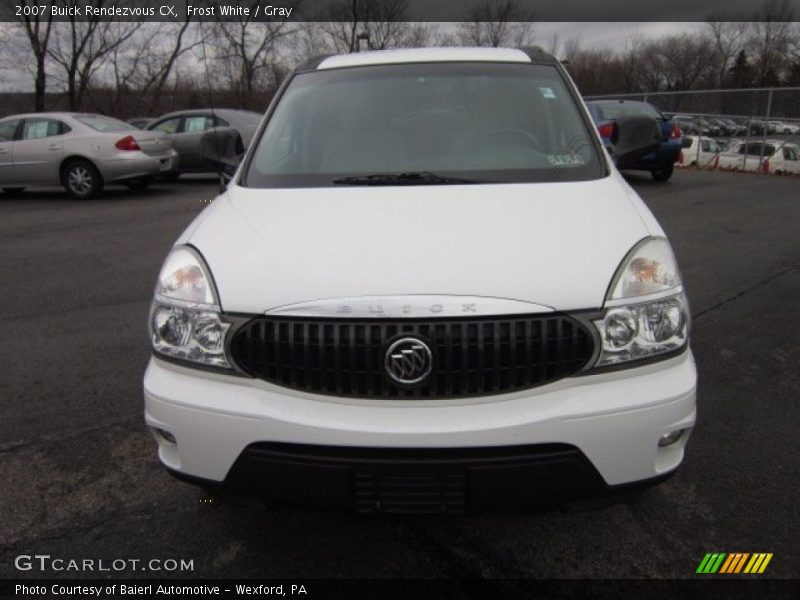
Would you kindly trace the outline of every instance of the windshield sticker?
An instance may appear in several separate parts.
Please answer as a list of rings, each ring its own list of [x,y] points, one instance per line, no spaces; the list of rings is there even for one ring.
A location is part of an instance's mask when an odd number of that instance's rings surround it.
[[[546,98],[550,99],[554,99],[557,97],[551,87],[539,87],[540,92],[541,92],[543,97]]]
[[[552,166],[577,165],[581,165],[585,164],[583,160],[579,155],[575,154],[566,154],[562,155],[548,155],[547,158]]]

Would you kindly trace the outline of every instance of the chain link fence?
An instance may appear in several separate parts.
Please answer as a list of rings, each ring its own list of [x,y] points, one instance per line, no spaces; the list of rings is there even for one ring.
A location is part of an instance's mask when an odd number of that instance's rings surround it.
[[[696,90],[674,92],[657,92],[595,96],[586,96],[585,100],[634,100],[648,102],[673,119],[684,134],[684,150],[677,166],[704,167],[756,172],[800,175],[800,87]]]

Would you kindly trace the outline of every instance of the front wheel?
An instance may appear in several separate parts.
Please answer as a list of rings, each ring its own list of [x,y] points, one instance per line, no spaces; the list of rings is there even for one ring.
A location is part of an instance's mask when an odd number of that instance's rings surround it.
[[[673,173],[674,165],[671,164],[667,165],[663,165],[661,168],[651,171],[651,175],[655,181],[663,182],[669,180]]]
[[[94,165],[90,162],[86,160],[76,160],[67,164],[63,171],[63,183],[66,190],[73,198],[80,199],[87,199],[96,195],[102,190],[103,186],[102,178]]]

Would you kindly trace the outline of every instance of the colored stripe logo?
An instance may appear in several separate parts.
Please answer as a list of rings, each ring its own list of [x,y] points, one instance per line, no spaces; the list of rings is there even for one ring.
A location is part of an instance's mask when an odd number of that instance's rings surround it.
[[[696,573],[701,574],[763,574],[774,553],[707,553],[697,568]]]

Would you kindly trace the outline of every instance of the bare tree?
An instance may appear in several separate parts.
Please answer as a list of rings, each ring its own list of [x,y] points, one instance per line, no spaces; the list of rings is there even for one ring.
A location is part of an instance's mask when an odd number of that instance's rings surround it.
[[[786,65],[786,60],[791,42],[792,24],[794,13],[791,3],[787,0],[766,0],[754,14],[752,18],[749,45],[754,61],[756,72],[756,86],[774,85],[779,83],[778,75]]]
[[[398,42],[398,46],[413,48],[419,48],[431,46],[436,38],[437,32],[437,26],[427,23],[409,23],[406,27],[403,37]]]
[[[547,48],[548,52],[554,56],[558,56],[561,50],[561,42],[560,37],[558,33],[553,33],[549,44]]]
[[[710,41],[706,36],[699,34],[682,33],[669,35],[644,43],[639,52],[642,66],[640,73],[642,88],[649,91],[664,90],[686,90],[694,88],[701,82],[707,83],[713,70],[713,64],[709,59],[713,52]]]
[[[404,21],[408,5],[407,0],[341,0],[328,8],[326,19],[322,26],[329,46],[334,52],[355,52],[359,50],[363,40],[367,49],[376,50],[419,44],[420,36],[424,29],[414,28]]]
[[[66,21],[54,24],[54,36],[48,48],[48,55],[60,69],[61,73],[60,79],[66,86],[67,99],[70,110],[80,110],[88,87],[94,76],[103,65],[109,54],[129,39],[141,26],[143,22],[119,22],[92,15],[85,15],[80,18],[72,14]],[[73,8],[79,6],[80,0],[57,0],[60,4]],[[95,0],[95,7],[101,7],[105,0]]]
[[[24,30],[32,52],[35,65],[34,70],[34,110],[40,112],[45,110],[46,81],[47,76],[46,69],[46,64],[53,23],[52,12],[48,10],[45,15],[25,15],[22,10],[21,25]],[[36,0],[19,0],[18,5],[25,7],[35,7],[37,4]]]
[[[204,49],[207,41],[214,51],[214,59],[225,66],[229,81],[239,92],[241,97],[249,99],[261,80],[275,73],[273,53],[278,41],[294,34],[296,30],[285,21],[266,22],[254,20],[255,10],[258,0],[247,0],[244,4],[249,5],[250,10],[248,15],[240,15],[234,20],[223,20],[216,22],[207,39],[200,39]]]
[[[459,38],[463,45],[496,47],[503,46],[523,46],[528,45],[532,42],[534,34],[532,22],[534,15],[524,7],[519,0],[472,0],[467,6],[465,14],[467,19],[459,25]]]
[[[719,20],[727,17],[726,13],[717,13],[711,15],[706,23],[707,31],[715,51],[717,62],[717,87],[723,87],[729,70],[736,56],[745,46],[747,42],[748,23],[741,21]]]
[[[111,101],[111,109],[116,110],[135,89],[138,100],[138,114],[152,114],[157,110],[167,82],[174,72],[181,58],[190,53],[199,43],[198,28],[188,19],[179,23],[156,22],[144,24],[129,41],[114,48],[109,57],[109,66],[114,82],[114,95]]]
[[[622,92],[623,79],[619,76],[621,62],[614,52],[607,48],[596,48],[589,50],[581,50],[578,39],[574,38],[565,43],[564,57],[567,62],[566,66],[579,89],[584,94],[608,94]]]
[[[639,35],[634,35],[626,40],[625,46],[619,56],[623,86],[624,92],[635,92],[640,90],[639,81],[640,57],[641,50],[644,45],[644,39]]]

